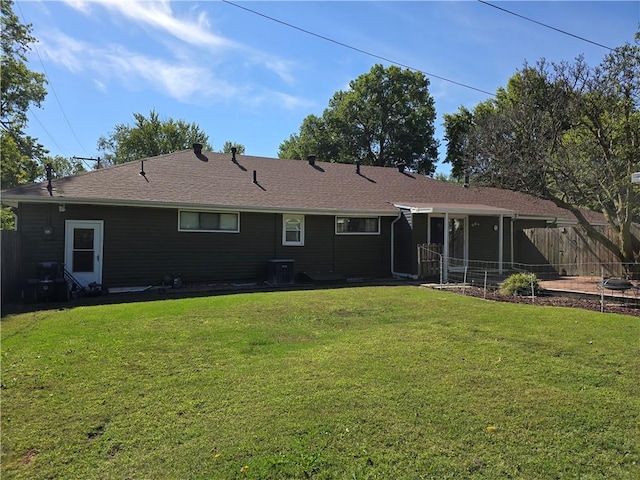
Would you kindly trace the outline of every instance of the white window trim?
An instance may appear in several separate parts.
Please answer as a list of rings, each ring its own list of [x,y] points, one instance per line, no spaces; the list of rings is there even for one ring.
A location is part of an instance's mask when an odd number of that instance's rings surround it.
[[[282,214],[282,246],[304,246],[305,236],[305,215],[289,214]],[[299,220],[300,222],[300,241],[296,241],[294,242],[286,240],[286,236],[287,230],[286,228],[288,219]]]
[[[202,210],[180,209],[178,211],[177,222],[178,232],[195,233],[226,233],[235,234],[240,232],[240,213],[231,211],[216,211]],[[182,212],[199,213],[227,214],[233,214],[237,216],[237,230],[220,230],[198,229],[185,229],[181,228],[180,221]]]
[[[335,231],[335,235],[380,235],[381,225],[381,216],[359,215],[336,215],[334,222]],[[377,232],[338,232],[338,218],[377,218]]]

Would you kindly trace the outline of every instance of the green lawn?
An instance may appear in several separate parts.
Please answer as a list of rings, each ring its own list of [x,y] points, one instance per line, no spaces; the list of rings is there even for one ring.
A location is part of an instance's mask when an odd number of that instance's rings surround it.
[[[258,293],[85,307],[17,315],[2,319],[2,478],[121,479],[235,479],[414,479],[507,478],[530,479],[637,479],[640,475],[639,318],[578,310],[497,303],[414,287],[369,287],[290,292]]]

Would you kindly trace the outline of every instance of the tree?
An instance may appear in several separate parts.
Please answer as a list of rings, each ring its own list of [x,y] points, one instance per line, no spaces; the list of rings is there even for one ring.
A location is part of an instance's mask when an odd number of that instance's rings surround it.
[[[235,147],[236,149],[236,153],[239,154],[244,154],[245,152],[245,146],[241,144],[229,141],[226,141],[223,146],[222,151],[221,149],[220,153],[229,154],[231,153],[231,149]]]
[[[549,200],[573,213],[589,236],[603,245],[624,262],[638,261],[640,241],[631,234],[631,223],[638,220],[639,193],[630,182],[631,173],[640,169],[640,47],[627,44],[608,54],[598,67],[590,68],[581,57],[573,63],[551,63],[541,60],[534,66],[526,65],[510,79],[506,89],[499,89],[495,98],[477,105],[471,113],[463,108],[445,118],[446,135],[449,142],[446,161],[458,175],[465,171],[470,173],[475,183],[521,191]],[[612,240],[590,224],[582,212],[584,208],[601,211],[617,236]]]
[[[438,143],[434,136],[435,106],[428,89],[429,81],[423,74],[394,66],[386,68],[376,64],[369,72],[350,82],[348,90],[335,92],[321,118],[311,114],[304,119],[298,134],[292,135],[280,145],[279,156],[300,159],[313,153],[322,159],[344,163],[350,163],[359,160],[363,165],[392,166],[400,162],[420,173],[431,175],[435,169]]]
[[[0,41],[2,48],[0,63],[0,151],[1,189],[14,187],[20,184],[33,182],[42,172],[42,164],[38,161],[47,153],[43,146],[34,138],[26,135],[24,131],[28,122],[27,112],[32,105],[39,107],[46,96],[45,79],[43,74],[29,70],[26,65],[27,60],[26,55],[36,40],[31,34],[31,24],[23,25],[14,13],[12,0],[0,0]],[[13,216],[9,208],[2,208],[0,229],[12,229],[14,225]]]
[[[98,141],[98,150],[105,152],[104,156],[105,164],[118,164],[149,157],[161,155],[191,148],[194,143],[202,143],[205,150],[213,150],[208,143],[208,137],[197,124],[183,121],[170,119],[165,121],[161,120],[157,112],[152,109],[148,118],[138,112],[133,114],[135,121],[134,125],[117,124],[112,132],[106,137],[100,137]]]
[[[36,40],[30,33],[32,28],[30,24],[22,25],[12,9],[13,0],[0,0],[2,52],[0,70],[0,131],[2,147],[0,151],[0,159],[2,170],[2,188],[9,188],[20,184],[33,182],[40,174],[42,166],[38,161],[48,152],[33,138],[24,134],[28,121],[27,114],[31,106],[39,107],[46,96],[45,79],[43,74],[29,70],[26,65],[27,59],[26,55]]]

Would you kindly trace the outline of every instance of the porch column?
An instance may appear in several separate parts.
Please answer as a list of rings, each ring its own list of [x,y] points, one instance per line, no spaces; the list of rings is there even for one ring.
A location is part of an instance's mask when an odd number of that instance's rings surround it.
[[[504,241],[503,237],[504,221],[504,217],[501,213],[500,217],[498,230],[499,236],[498,242],[499,246],[498,259],[499,266],[498,264],[499,275],[503,273],[503,257]]]
[[[511,217],[510,228],[511,228],[510,237],[510,268],[513,269],[514,259],[514,227],[515,221],[513,217]]]
[[[449,254],[449,217],[447,212],[445,212],[444,217],[444,233],[443,258],[442,266],[443,270],[442,274],[443,282],[448,284],[448,276]]]

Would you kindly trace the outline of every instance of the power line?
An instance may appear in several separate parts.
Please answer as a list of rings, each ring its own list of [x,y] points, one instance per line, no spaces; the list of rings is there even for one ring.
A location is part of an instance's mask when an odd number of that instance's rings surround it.
[[[593,41],[566,31],[546,24],[525,16],[516,13],[483,0],[478,0],[479,4],[480,3],[499,10],[534,23],[544,27],[589,43],[603,48],[613,52],[613,48],[607,46]]]
[[[35,44],[34,43],[33,47],[39,60],[41,66],[45,77],[50,87],[50,89],[70,130],[76,140],[81,148],[87,153],[89,153],[80,140],[72,126],[64,110],[51,81],[48,75],[43,61]],[[23,13],[18,1],[16,4],[22,17],[24,23],[26,24],[26,20]],[[48,134],[52,140],[54,139]],[[58,149],[63,150],[59,147],[58,145]],[[55,141],[53,143],[57,145]]]
[[[227,0],[222,0],[222,2],[249,12],[275,22],[304,33],[338,45],[383,61],[414,71],[421,73],[429,77],[435,78],[450,83],[469,89],[477,91],[495,97],[494,93],[440,76],[435,74],[424,71],[393,60],[353,46],[314,32],[302,28],[240,5]]]

